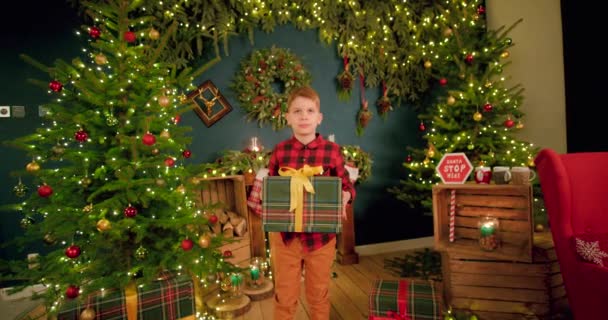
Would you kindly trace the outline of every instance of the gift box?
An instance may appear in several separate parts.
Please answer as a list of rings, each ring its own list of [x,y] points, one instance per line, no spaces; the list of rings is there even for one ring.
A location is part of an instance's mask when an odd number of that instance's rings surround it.
[[[342,228],[342,188],[340,179],[336,177],[315,176],[311,177],[285,176],[264,177],[262,192],[262,222],[264,231],[281,232],[307,232],[340,233]],[[298,185],[298,181],[303,183]]]
[[[440,284],[430,280],[414,280],[410,279],[392,280],[383,280],[379,279],[374,281],[369,299],[369,320],[420,320],[443,319],[444,301]]]
[[[82,299],[67,300],[60,310],[57,316],[57,320],[80,320],[82,311],[89,308],[95,310],[95,319],[114,320],[159,319],[163,320],[194,319],[195,311],[195,292],[193,280],[190,276],[174,276],[135,288],[129,288],[122,290],[106,290],[90,294]]]

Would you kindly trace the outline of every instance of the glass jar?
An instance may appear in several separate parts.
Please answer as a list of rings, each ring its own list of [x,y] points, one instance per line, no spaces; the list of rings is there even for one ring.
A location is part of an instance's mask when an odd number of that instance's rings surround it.
[[[232,296],[233,297],[239,297],[242,295],[243,285],[244,285],[243,280],[243,275],[239,272],[233,272],[235,273],[231,273],[229,277],[230,281],[230,285]]]
[[[246,277],[247,281],[246,285],[250,288],[257,288],[261,287],[264,282],[265,276],[265,259],[260,257],[251,257],[247,273]]]
[[[496,217],[486,216],[480,218],[478,224],[479,232],[479,245],[481,249],[487,251],[491,251],[495,250],[500,247],[499,226],[499,221]]]

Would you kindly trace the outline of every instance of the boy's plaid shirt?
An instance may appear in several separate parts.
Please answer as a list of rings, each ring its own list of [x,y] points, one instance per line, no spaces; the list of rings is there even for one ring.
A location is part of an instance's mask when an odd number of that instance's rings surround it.
[[[273,151],[269,164],[269,176],[277,176],[279,167],[289,167],[297,169],[301,168],[305,164],[312,166],[323,166],[323,176],[333,176],[342,178],[342,187],[344,191],[350,192],[351,196],[351,202],[355,197],[355,192],[354,187],[344,166],[344,161],[338,145],[332,142],[324,140],[318,133],[316,139],[305,146],[294,137],[278,144]],[[310,252],[322,247],[335,237],[335,234],[327,233],[301,233],[283,232],[281,234],[284,242],[287,243],[295,238],[299,238],[302,243],[305,250]],[[262,211],[261,199],[262,179],[256,178],[248,199],[248,205],[256,214],[261,215]]]

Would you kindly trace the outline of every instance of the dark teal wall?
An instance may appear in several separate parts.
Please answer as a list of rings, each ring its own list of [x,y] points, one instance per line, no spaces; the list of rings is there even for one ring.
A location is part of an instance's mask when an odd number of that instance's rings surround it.
[[[299,31],[291,26],[281,26],[274,33],[255,32],[255,46],[245,36],[231,39],[229,54],[195,81],[196,86],[206,80],[212,80],[233,106],[233,110],[209,129],[193,112],[183,115],[182,124],[193,128],[193,156],[190,161],[194,163],[213,161],[224,149],[243,149],[251,136],[258,136],[267,148],[271,148],[278,142],[290,136],[290,128],[276,132],[269,128],[259,128],[257,123],[247,122],[244,111],[240,108],[234,92],[229,88],[242,59],[246,58],[253,50],[273,46],[288,48],[302,60],[305,67],[312,75],[312,86],[319,92],[324,120],[318,131],[324,135],[334,133],[339,144],[355,144],[370,152],[374,160],[372,178],[357,188],[357,199],[355,203],[356,244],[360,245],[413,238],[432,235],[432,217],[416,213],[387,193],[386,188],[396,184],[403,175],[401,164],[406,154],[406,145],[419,144],[416,115],[407,107],[399,107],[384,120],[376,115],[361,138],[355,135],[355,117],[360,103],[358,86],[353,92],[351,100],[346,103],[338,101],[335,88],[335,77],[341,70],[341,60],[337,55],[335,46],[328,47],[319,42],[316,31]],[[26,82],[29,77],[46,79],[46,75],[34,70],[18,58],[18,54],[26,53],[45,62],[51,62],[58,57],[69,61],[79,53],[80,40],[73,35],[79,23],[72,9],[64,5],[48,9],[37,7],[28,12],[34,22],[21,28],[2,28],[2,39],[7,39],[8,47],[0,52],[0,65],[3,71],[0,81],[1,98],[0,105],[25,105],[27,117],[23,119],[13,118],[0,118],[0,138],[4,140],[13,139],[31,131],[40,124],[37,114],[37,106],[46,101],[46,93]],[[0,204],[12,203],[18,200],[11,192],[18,180],[8,175],[11,170],[22,168],[29,161],[22,152],[0,145],[0,151],[4,159],[0,172],[3,181],[0,193]],[[1,239],[3,243],[19,232],[19,214],[1,212],[2,226]],[[378,89],[368,89],[365,94],[372,108],[379,94]],[[14,249],[2,248],[2,257],[14,255]]]

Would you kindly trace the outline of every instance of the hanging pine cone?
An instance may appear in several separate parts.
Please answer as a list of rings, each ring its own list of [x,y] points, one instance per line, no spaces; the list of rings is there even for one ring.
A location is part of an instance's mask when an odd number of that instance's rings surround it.
[[[377,106],[379,115],[384,116],[388,111],[392,111],[393,110],[391,102],[389,98],[385,95],[382,95],[377,102]]]
[[[362,104],[362,108],[359,111],[357,115],[357,133],[360,137],[362,135],[364,130],[367,126],[369,122],[372,117],[372,113],[368,110],[367,105],[367,101],[366,101]]]
[[[347,66],[344,71],[337,77],[338,81],[338,96],[340,100],[345,101],[349,100],[352,89],[354,79],[352,74],[349,70]]]

